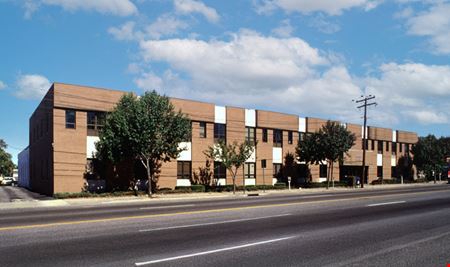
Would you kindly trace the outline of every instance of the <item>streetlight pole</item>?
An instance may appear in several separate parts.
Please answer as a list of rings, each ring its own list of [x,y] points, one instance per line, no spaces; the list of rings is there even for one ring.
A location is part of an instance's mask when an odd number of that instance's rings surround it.
[[[364,103],[357,107],[358,109],[363,108],[364,108],[363,127],[362,146],[363,150],[362,161],[362,171],[361,184],[361,188],[364,188],[364,185],[366,173],[366,162],[365,164],[366,158],[366,154],[367,144],[366,140],[367,132],[367,107],[373,105],[377,105],[377,103],[375,102],[369,102],[376,97],[372,95],[367,95],[369,96],[361,96],[359,100],[352,100],[356,103]]]

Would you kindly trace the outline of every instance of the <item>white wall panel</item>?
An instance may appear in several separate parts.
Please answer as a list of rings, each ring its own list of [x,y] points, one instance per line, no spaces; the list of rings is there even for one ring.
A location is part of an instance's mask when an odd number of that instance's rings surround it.
[[[306,131],[306,118],[300,117],[299,118],[299,130],[297,131],[305,133]]]
[[[226,179],[224,178],[219,178],[221,179],[216,179],[217,181],[217,186],[222,186],[226,185]]]
[[[255,163],[256,161],[256,149],[257,148],[253,147],[253,151],[251,155],[246,161],[246,162],[251,163]]]
[[[381,154],[377,154],[377,166],[382,166],[383,164],[383,155]]]
[[[247,186],[252,185],[256,185],[256,179],[252,178],[246,178],[245,181],[245,185]]]
[[[396,158],[393,154],[393,156],[391,156],[391,166],[394,167],[396,166],[397,160],[396,162]]]
[[[364,126],[361,126],[361,136],[365,138],[365,139],[369,138],[367,137],[368,135],[368,128],[366,125],[366,133],[364,137]]]
[[[273,147],[273,154],[272,159],[273,163],[280,163],[281,165],[282,161],[282,148],[280,147]]]
[[[253,109],[245,109],[245,126],[250,127],[256,127],[256,111]]]
[[[397,142],[397,132],[398,131],[394,130],[392,132],[392,142]]]
[[[215,106],[215,123],[227,124],[226,123],[226,107],[222,106]]]
[[[192,145],[191,142],[182,142],[178,144],[179,149],[185,149],[178,155],[177,160],[184,161],[191,161],[192,155],[191,149]]]
[[[95,136],[87,136],[86,149],[86,158],[94,158],[97,151],[95,145],[95,143],[99,141],[99,137]]]
[[[190,180],[188,179],[177,179],[177,186],[191,186]]]

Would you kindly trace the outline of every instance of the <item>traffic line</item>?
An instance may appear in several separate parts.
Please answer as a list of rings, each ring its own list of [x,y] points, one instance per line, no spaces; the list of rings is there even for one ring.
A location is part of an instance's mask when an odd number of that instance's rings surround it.
[[[241,219],[230,220],[217,222],[204,223],[196,224],[185,225],[168,227],[167,227],[148,229],[139,230],[139,232],[149,232],[167,230],[183,228],[187,228],[203,226],[214,225],[231,223],[249,221],[265,219],[271,218],[289,216],[293,214],[279,214],[281,215],[277,215],[260,217],[251,218]]]
[[[190,211],[167,213],[144,215],[127,216],[101,219],[82,220],[76,221],[58,222],[41,224],[23,225],[0,227],[0,231],[19,230],[25,229],[44,228],[59,226],[74,225],[93,223],[100,223],[139,219],[144,219],[166,217],[184,215],[193,215],[200,214],[217,213],[233,211],[238,211],[264,208],[285,207],[301,205],[316,204],[334,202],[339,202],[362,199],[373,199],[385,197],[389,195],[378,195],[376,196],[363,196],[355,198],[329,199],[325,200],[311,201],[306,202],[302,201],[286,203],[275,204],[257,205],[229,208]],[[395,195],[417,195],[428,194],[431,192],[410,192],[406,193],[395,193]],[[443,190],[435,190],[431,193],[448,191],[447,188]]]
[[[397,204],[406,203],[406,201],[395,201],[393,202],[378,203],[372,204],[367,205],[367,207],[373,207],[377,206],[392,205]]]
[[[192,204],[187,204],[183,205],[179,205],[165,206],[146,207],[142,207],[138,209],[142,210],[150,210],[157,209],[172,208],[189,207],[193,207],[196,205]]]
[[[164,262],[177,260],[187,258],[211,254],[238,249],[256,246],[272,243],[278,242],[294,238],[295,236],[287,236],[289,237],[285,237],[274,239],[262,241],[240,245],[228,247],[212,250],[200,252],[189,254],[172,257],[154,260],[143,262],[136,262],[135,265],[136,266],[150,265],[151,264]]]

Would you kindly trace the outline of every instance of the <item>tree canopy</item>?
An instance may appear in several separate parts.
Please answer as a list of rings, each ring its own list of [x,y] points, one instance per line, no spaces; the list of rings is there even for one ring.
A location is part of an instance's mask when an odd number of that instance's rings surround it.
[[[414,157],[413,162],[416,166],[418,171],[424,173],[428,177],[433,177],[433,172],[436,174],[440,173],[442,169],[446,164],[446,157],[448,157],[450,153],[450,139],[446,137],[437,138],[433,135],[429,135],[424,137],[419,137],[418,141],[412,149],[411,151]]]
[[[176,158],[183,149],[179,148],[179,143],[190,140],[191,134],[191,124],[189,118],[180,111],[176,112],[168,97],[159,95],[156,91],[147,92],[141,97],[131,94],[124,95],[111,113],[107,115],[105,125],[99,136],[100,140],[97,144],[98,157],[116,162],[127,159],[134,159],[139,160],[147,172],[149,196],[152,194],[152,182],[156,182],[154,177],[158,167],[161,163]]]
[[[213,161],[218,161],[222,163],[232,176],[233,184],[233,194],[236,190],[236,177],[238,169],[243,166],[247,160],[252,155],[254,148],[253,144],[247,142],[239,143],[235,141],[231,144],[227,144],[222,140],[213,146],[210,146],[204,153],[207,157]]]
[[[12,162],[12,158],[11,154],[7,153],[6,150],[7,146],[6,142],[2,139],[0,139],[0,176],[12,176],[13,171],[16,165]]]
[[[335,162],[342,163],[345,155],[354,144],[356,139],[355,135],[349,131],[342,125],[335,122],[327,121],[327,123],[320,128],[317,132],[311,134],[307,134],[303,140],[299,141],[296,149],[296,153],[300,161],[304,161],[307,164],[320,164],[326,161],[328,166],[327,179],[327,188],[329,187],[330,179],[334,184],[333,175],[333,166]]]

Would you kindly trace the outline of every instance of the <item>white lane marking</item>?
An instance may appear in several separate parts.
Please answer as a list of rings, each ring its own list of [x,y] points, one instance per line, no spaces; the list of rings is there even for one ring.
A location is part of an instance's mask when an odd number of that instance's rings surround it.
[[[404,203],[407,201],[395,201],[393,202],[388,202],[382,203],[370,204],[366,206],[368,207],[381,206],[386,205],[390,205]]]
[[[184,205],[178,205],[166,206],[162,206],[146,207],[142,207],[139,209],[144,210],[161,209],[167,208],[171,208],[186,207],[192,207],[196,205],[192,204],[186,204]]]
[[[290,214],[280,214],[278,215],[269,216],[241,219],[229,220],[225,221],[215,222],[205,223],[195,224],[176,226],[159,228],[147,229],[139,230],[139,232],[148,232],[166,230],[184,228],[194,227],[212,225],[222,224],[247,221],[265,219],[277,217],[282,217],[292,215]]]
[[[297,236],[287,236],[289,237],[285,237],[274,239],[251,243],[229,247],[218,249],[206,251],[195,253],[183,255],[166,258],[155,260],[143,262],[138,262],[134,264],[137,266],[141,266],[146,265],[163,262],[171,261],[180,259],[193,257],[211,254],[226,251],[234,250],[242,248],[250,247],[255,246],[278,242],[282,241],[296,237]]]
[[[365,260],[375,257],[378,257],[382,255],[390,253],[395,251],[402,250],[409,247],[414,247],[423,243],[432,241],[443,238],[449,235],[450,235],[450,232],[446,232],[441,234],[413,241],[405,244],[392,246],[392,247],[387,248],[374,252],[366,254],[368,255],[361,256],[351,259],[351,260],[339,263],[338,264],[334,263],[330,265],[326,265],[326,267],[335,267],[342,266],[359,265],[355,263],[360,263]]]

